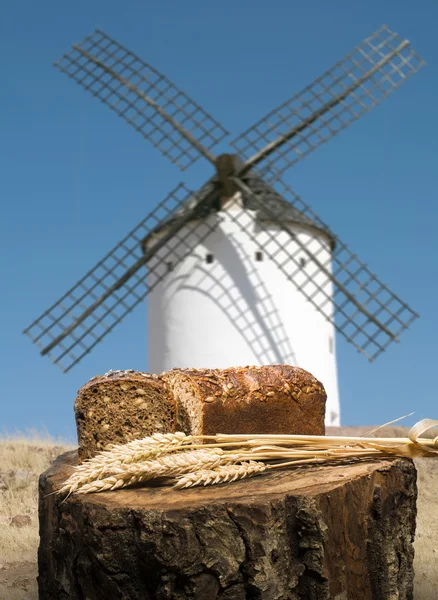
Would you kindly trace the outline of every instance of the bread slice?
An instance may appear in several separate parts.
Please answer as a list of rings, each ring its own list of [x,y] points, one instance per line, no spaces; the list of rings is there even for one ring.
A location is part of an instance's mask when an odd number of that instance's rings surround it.
[[[176,410],[176,429],[188,433],[199,435],[213,435],[217,433],[274,434],[297,434],[324,435],[326,429],[324,424],[326,395],[323,385],[310,373],[300,368],[287,365],[270,365],[253,367],[231,368],[222,370],[206,369],[176,369],[162,374],[175,400]]]
[[[169,393],[166,383],[160,376],[134,371],[111,371],[104,375],[94,377],[79,390],[74,406],[77,429],[79,450],[79,462],[92,457],[98,452],[108,448],[112,444],[125,443],[134,439],[141,438],[156,432],[166,433],[175,431],[175,401]]]

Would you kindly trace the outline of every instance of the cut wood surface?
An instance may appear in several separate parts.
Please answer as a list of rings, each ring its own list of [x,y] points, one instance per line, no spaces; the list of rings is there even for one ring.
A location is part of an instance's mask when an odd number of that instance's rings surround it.
[[[40,479],[40,521],[39,578],[40,600],[119,599],[134,600],[197,599],[237,600],[251,598],[263,600],[326,599],[411,599],[413,584],[413,538],[415,529],[416,471],[410,459],[390,459],[276,472],[231,484],[186,490],[160,486],[129,489],[79,496],[73,495],[63,502],[61,497],[49,494],[63,484],[77,462],[76,451],[62,456]]]

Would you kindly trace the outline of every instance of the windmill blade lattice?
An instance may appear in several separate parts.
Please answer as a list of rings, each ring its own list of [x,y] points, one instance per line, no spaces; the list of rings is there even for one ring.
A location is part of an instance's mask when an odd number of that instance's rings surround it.
[[[101,101],[106,104],[139,132],[183,171],[194,163],[202,154],[211,161],[215,159],[208,151],[222,140],[229,133],[202,108],[158,71],[145,62],[100,30],[96,30],[92,35],[88,37],[61,58],[55,65]]]
[[[217,175],[194,195],[182,183],[69,291],[24,331],[60,368],[68,371],[96,346],[177,264],[193,252],[217,227],[222,217],[207,218],[220,209],[220,196],[229,197],[240,188],[245,207],[240,214],[231,210],[227,214],[255,244],[260,243],[242,216],[245,210],[256,210],[258,222],[268,242],[266,254],[303,295],[305,299],[359,351],[373,360],[419,316],[385,286],[281,179],[282,173],[380,102],[424,64],[407,42],[384,26],[308,87],[270,113],[232,143],[240,157],[220,156],[217,160],[210,150],[228,134],[224,128],[163,75],[98,29],[60,59],[55,65],[129,123],[183,171],[202,155],[216,167]],[[296,223],[318,228],[321,234],[307,241],[290,227],[281,209],[295,211]],[[276,224],[280,232],[268,226],[269,222]]]
[[[246,170],[264,160],[268,171],[273,169],[280,175],[296,163],[379,103],[426,63],[414,52],[407,41],[383,26],[334,66],[299,93],[276,108],[233,141],[231,145],[246,162]]]
[[[200,205],[205,206],[215,199],[211,194],[198,203],[195,195],[181,183],[144,219],[72,288],[24,331],[41,349],[41,354],[48,354],[55,363],[67,372],[97,345],[126,315],[132,311],[165,276],[169,270],[193,251],[194,247],[209,235],[217,224],[192,220],[197,214]],[[159,251],[161,260],[151,266],[146,263]],[[150,235],[159,228],[163,233],[155,239]],[[177,233],[185,224],[184,238]],[[187,233],[196,230],[196,236],[192,237]],[[180,212],[189,204],[193,208]],[[149,245],[145,247],[144,242],[149,237]]]
[[[266,235],[273,250],[268,256],[323,317],[331,322],[339,333],[360,352],[372,361],[382,353],[419,316],[412,309],[382,283],[319,218],[288,185],[277,179],[276,191],[283,200],[319,225],[335,245],[333,252],[328,252],[328,243],[314,238],[309,246],[305,245],[273,209],[259,198],[240,178],[235,179],[243,194],[250,196],[265,220],[275,223],[284,231],[289,234],[289,242],[285,243],[276,233],[266,229]],[[245,226],[240,225],[237,214],[233,219],[256,244],[256,239]],[[309,265],[304,269],[300,259],[304,254]],[[320,283],[317,276],[322,272],[327,276]]]

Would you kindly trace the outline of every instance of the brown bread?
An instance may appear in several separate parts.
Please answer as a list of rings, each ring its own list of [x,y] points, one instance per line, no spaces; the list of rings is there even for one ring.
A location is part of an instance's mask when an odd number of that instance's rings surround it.
[[[112,444],[123,443],[150,435],[155,432],[166,433],[175,431],[175,406],[173,398],[169,394],[166,384],[160,376],[133,371],[111,371],[104,375],[94,377],[79,390],[75,403],[75,415],[77,428],[79,451],[79,462],[92,457],[98,452],[107,448]]]
[[[98,452],[109,448],[110,444],[123,443],[159,432],[164,433],[178,431],[195,434],[213,435],[217,433],[260,433],[325,435],[324,422],[326,395],[322,384],[306,370],[286,365],[218,369],[175,369],[159,376],[135,371],[111,371],[103,376],[96,376],[80,389],[75,404],[75,412],[79,449],[79,462],[92,457]]]
[[[323,385],[308,372],[300,368],[287,365],[272,365],[255,367],[230,368],[222,370],[204,369],[175,369],[162,375],[168,384],[176,403],[176,428],[187,433],[210,435],[218,433],[295,434],[324,435],[325,431],[324,425],[326,394]]]

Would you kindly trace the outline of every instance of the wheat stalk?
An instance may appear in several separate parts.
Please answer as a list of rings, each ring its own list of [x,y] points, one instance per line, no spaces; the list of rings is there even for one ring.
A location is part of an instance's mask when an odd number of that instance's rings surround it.
[[[241,479],[260,474],[270,467],[262,462],[251,461],[235,464],[220,465],[212,469],[204,469],[189,473],[178,477],[174,487],[179,488],[186,488],[203,485],[203,486],[235,481]]]
[[[115,489],[159,477],[179,477],[176,487],[187,487],[232,481],[269,469],[308,464],[323,464],[333,460],[377,458],[391,456],[438,456],[438,439],[423,439],[419,437],[427,430],[438,425],[438,421],[424,419],[412,427],[407,438],[381,438],[306,436],[302,435],[239,435],[187,436],[183,433],[167,434],[158,434],[122,445],[117,445],[77,467],[72,475],[58,491],[62,493],[88,493]],[[259,461],[271,461],[267,465]]]
[[[171,451],[184,445],[191,444],[194,438],[181,432],[164,434],[158,433],[122,444],[115,444],[108,450],[102,452],[75,468],[76,471],[88,470],[90,464],[98,467],[119,461],[122,463],[129,463],[138,462],[160,453]]]
[[[73,490],[69,479],[61,489],[69,493],[73,491],[82,494],[112,490],[136,484],[150,479],[162,477],[174,477],[201,468],[214,468],[220,465],[239,460],[239,454],[228,453],[219,448],[213,449],[187,451],[160,456],[156,459],[132,464],[127,464],[113,467],[113,475],[83,485]]]
[[[172,434],[166,434],[156,433],[150,436],[123,444],[113,445],[109,450],[101,452],[94,457],[75,467],[75,471],[68,481],[58,492],[62,493],[66,492],[72,493],[85,484],[101,479],[105,476],[113,474],[118,467],[150,460],[179,449],[192,443],[193,437],[180,432]]]

